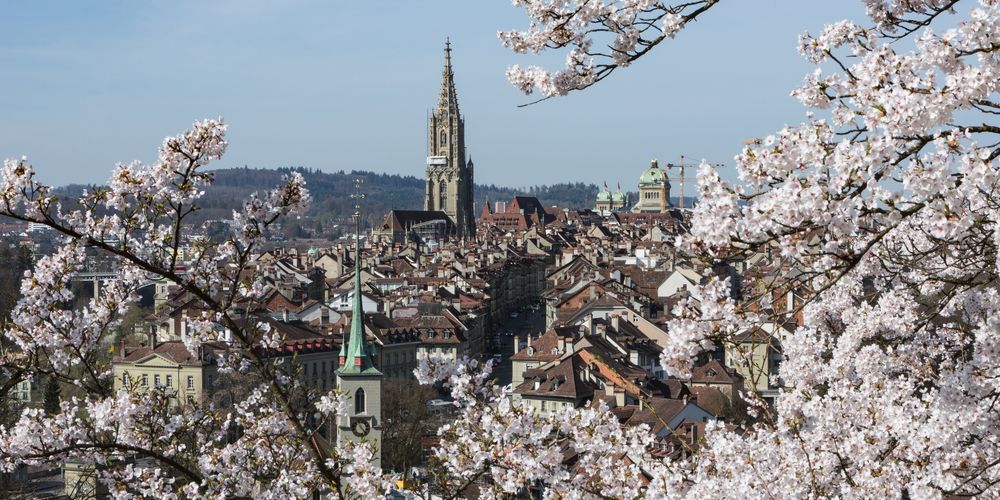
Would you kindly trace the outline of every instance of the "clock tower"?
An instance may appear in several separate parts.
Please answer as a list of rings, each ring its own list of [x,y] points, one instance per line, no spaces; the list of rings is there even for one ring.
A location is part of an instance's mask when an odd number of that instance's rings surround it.
[[[361,223],[360,200],[364,197],[360,192],[360,179],[355,180],[356,194],[352,196],[355,200],[356,241],[354,279],[354,292],[349,336],[343,341],[339,355],[339,367],[336,374],[337,387],[347,398],[348,404],[347,413],[337,416],[337,443],[342,444],[347,441],[363,441],[374,446],[374,461],[376,466],[380,468],[381,460],[381,387],[383,374],[376,368],[372,348],[367,342],[364,327],[364,315],[362,300],[360,240]]]

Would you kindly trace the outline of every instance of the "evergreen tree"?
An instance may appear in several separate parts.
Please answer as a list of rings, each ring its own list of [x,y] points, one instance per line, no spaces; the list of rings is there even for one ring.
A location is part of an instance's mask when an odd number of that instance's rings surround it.
[[[44,409],[47,415],[54,415],[60,413],[60,398],[61,390],[58,381],[53,377],[49,377],[47,380],[44,392]]]

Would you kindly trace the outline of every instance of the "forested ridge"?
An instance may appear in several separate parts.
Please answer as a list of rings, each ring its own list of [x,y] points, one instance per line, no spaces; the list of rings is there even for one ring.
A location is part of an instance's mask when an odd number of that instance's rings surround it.
[[[307,215],[324,222],[337,222],[352,213],[352,201],[349,195],[353,192],[353,178],[364,178],[365,205],[370,223],[379,220],[391,209],[418,210],[423,208],[424,178],[360,171],[347,171],[328,172],[303,167],[261,168],[244,167],[213,170],[214,182],[206,191],[205,197],[201,199],[201,211],[191,220],[195,222],[230,218],[233,209],[237,209],[249,194],[270,189],[279,184],[282,176],[296,171],[304,177],[313,200]],[[508,201],[515,195],[535,196],[546,206],[557,206],[567,208],[592,208],[599,189],[597,185],[576,182],[518,188],[493,185],[475,185],[475,211],[477,218],[485,202]],[[57,190],[60,197],[77,198],[87,186],[69,185]]]

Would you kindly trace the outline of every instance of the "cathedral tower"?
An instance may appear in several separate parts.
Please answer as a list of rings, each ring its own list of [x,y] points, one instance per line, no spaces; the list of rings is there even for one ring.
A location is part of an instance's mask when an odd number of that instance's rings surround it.
[[[428,152],[426,177],[425,210],[437,210],[445,212],[451,219],[459,236],[473,236],[475,232],[475,222],[473,208],[473,192],[474,186],[472,161],[466,161],[464,134],[464,119],[460,113],[451,62],[450,40],[445,43],[445,60],[439,97],[436,109],[428,116]]]

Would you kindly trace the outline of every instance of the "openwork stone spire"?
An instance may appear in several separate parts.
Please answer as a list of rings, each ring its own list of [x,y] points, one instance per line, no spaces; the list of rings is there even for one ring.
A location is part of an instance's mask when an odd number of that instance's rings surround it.
[[[451,62],[451,54],[450,39],[447,39],[445,46],[445,61],[442,73],[442,79],[437,110],[437,114],[448,113],[459,117],[459,110],[457,96],[454,81],[454,75]]]

